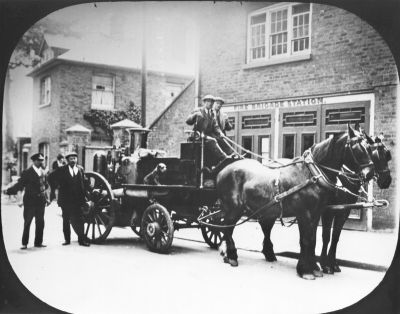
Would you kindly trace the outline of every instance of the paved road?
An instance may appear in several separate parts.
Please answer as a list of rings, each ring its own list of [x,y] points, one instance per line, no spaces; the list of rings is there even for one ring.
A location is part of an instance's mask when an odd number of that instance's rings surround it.
[[[233,268],[223,263],[217,251],[211,249],[201,241],[200,230],[182,230],[175,233],[172,251],[168,256],[149,252],[145,245],[130,229],[114,228],[105,245],[93,245],[89,248],[79,247],[74,237],[71,246],[63,247],[62,222],[59,209],[54,203],[46,209],[46,224],[44,238],[48,248],[40,249],[30,247],[25,251],[19,250],[22,231],[22,209],[14,204],[3,204],[1,211],[5,244],[10,263],[24,285],[41,300],[59,309],[74,313],[216,313],[321,313],[345,307],[356,302],[373,290],[383,278],[385,272],[345,267],[341,274],[327,275],[314,281],[307,281],[298,277],[295,271],[296,259],[279,256],[276,263],[267,263],[261,253],[256,252],[261,246],[261,235],[257,224],[248,224],[243,228],[238,229],[234,235],[239,249],[239,267]],[[276,244],[277,252],[291,250],[297,246],[297,240],[291,236],[297,230],[287,231],[288,237]],[[30,245],[34,236],[32,227]],[[327,296],[336,296],[327,301]],[[291,243],[285,246],[292,237]]]

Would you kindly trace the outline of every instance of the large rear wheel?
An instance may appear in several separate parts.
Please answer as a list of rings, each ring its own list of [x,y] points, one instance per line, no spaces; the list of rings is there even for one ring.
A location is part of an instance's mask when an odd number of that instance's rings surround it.
[[[107,181],[101,174],[94,172],[87,172],[86,176],[89,182],[88,191],[88,201],[84,209],[84,233],[86,238],[92,243],[98,244],[104,242],[113,227],[115,220],[115,209],[118,201],[114,198],[112,190],[110,185]]]
[[[141,232],[144,239],[147,245],[150,250],[159,253],[167,253],[171,247],[173,239],[173,235],[174,231],[173,224],[169,213],[166,208],[159,204],[151,204],[145,211],[142,217]]]
[[[222,243],[223,237],[222,229],[215,227],[208,226],[202,225],[201,228],[202,235],[204,240],[210,247],[214,249],[218,249],[221,243]],[[208,214],[208,215],[212,215],[211,216],[203,221],[206,223],[220,225],[222,224],[221,221],[220,215],[217,214],[213,215],[212,214],[220,210],[220,203],[218,200],[214,205],[210,207]]]

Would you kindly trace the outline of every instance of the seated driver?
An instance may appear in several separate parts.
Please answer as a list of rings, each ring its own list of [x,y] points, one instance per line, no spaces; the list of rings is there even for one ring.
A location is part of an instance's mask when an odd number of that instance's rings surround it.
[[[145,176],[143,182],[144,184],[149,185],[161,185],[160,180],[160,176],[166,172],[167,168],[165,164],[163,163],[159,163],[152,172]]]
[[[203,107],[197,109],[189,115],[186,121],[187,125],[194,125],[193,130],[206,135],[205,142],[206,150],[210,152],[217,162],[218,163],[222,161],[231,156],[234,152],[230,146],[226,144],[222,136],[223,134],[220,128],[217,123],[214,110],[212,108],[214,101],[214,97],[211,95],[206,95],[203,99]]]

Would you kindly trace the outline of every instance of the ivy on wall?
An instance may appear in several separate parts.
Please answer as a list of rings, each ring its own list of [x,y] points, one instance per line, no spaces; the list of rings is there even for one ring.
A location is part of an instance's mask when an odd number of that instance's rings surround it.
[[[115,123],[125,119],[129,119],[141,125],[141,109],[134,104],[133,101],[129,101],[129,106],[127,110],[117,110],[113,111],[109,110],[98,110],[92,109],[88,111],[83,114],[84,119],[90,123],[94,127],[99,127],[105,131],[108,136],[112,136],[112,130],[110,126]]]

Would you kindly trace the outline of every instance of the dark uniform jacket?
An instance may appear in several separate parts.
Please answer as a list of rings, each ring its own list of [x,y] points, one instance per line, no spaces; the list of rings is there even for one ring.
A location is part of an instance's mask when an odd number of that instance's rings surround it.
[[[222,132],[216,121],[215,117],[210,116],[207,112],[207,109],[204,107],[196,110],[191,114],[187,117],[186,123],[189,125],[194,125],[194,131],[202,132],[206,135],[216,138],[220,137]],[[212,112],[211,108],[209,112]]]
[[[45,204],[47,199],[46,190],[48,188],[47,175],[45,174],[39,177],[32,165],[31,167],[26,170],[22,173],[20,178],[16,184],[7,190],[7,194],[15,194],[19,191],[22,191],[25,187],[25,192],[23,198],[23,202],[25,206],[41,206]]]
[[[55,171],[54,175],[55,175],[54,179],[59,187],[58,204],[61,207],[68,205],[82,205],[85,201],[85,197],[86,185],[84,171],[81,166],[77,165],[78,171],[76,176],[72,177],[69,169],[69,165],[64,165]]]

